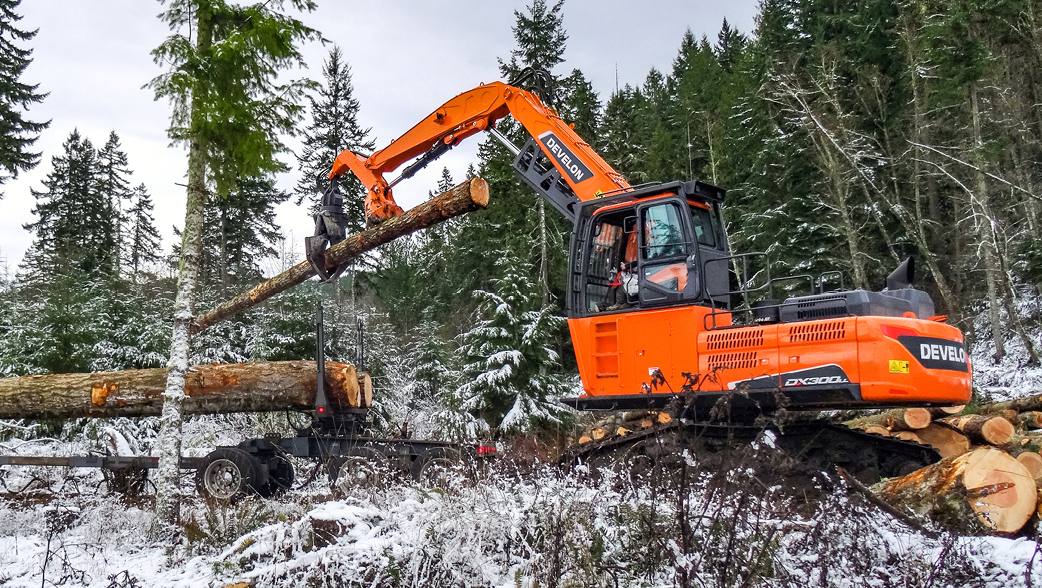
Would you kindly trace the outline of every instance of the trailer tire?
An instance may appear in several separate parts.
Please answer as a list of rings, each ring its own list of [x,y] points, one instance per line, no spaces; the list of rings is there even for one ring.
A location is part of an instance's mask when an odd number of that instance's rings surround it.
[[[260,462],[253,456],[241,449],[229,447],[216,448],[207,456],[205,465],[196,472],[197,491],[205,497],[217,500],[230,502],[238,500],[249,494],[259,494]]]
[[[460,451],[452,448],[440,447],[434,447],[419,455],[413,463],[411,471],[413,479],[424,489],[439,488],[443,490],[454,487],[465,478],[460,469],[462,461]]]
[[[343,496],[352,488],[377,488],[382,485],[386,472],[387,460],[381,452],[369,447],[357,447],[347,450],[342,455],[331,457],[327,464],[331,491],[338,496]]]

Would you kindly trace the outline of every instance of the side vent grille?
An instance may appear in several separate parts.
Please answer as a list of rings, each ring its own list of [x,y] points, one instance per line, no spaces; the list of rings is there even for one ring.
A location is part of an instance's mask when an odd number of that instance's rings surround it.
[[[749,347],[758,347],[763,345],[763,329],[740,329],[708,334],[707,340],[709,351]]]
[[[708,356],[708,366],[710,371],[718,370],[739,369],[751,369],[757,366],[757,352],[737,352],[735,353],[716,354]]]
[[[846,300],[842,299],[827,299],[823,300],[813,300],[796,303],[797,310],[796,315],[797,320],[813,320],[827,318],[844,317],[849,315]]]
[[[804,325],[796,325],[791,327],[789,331],[790,342],[796,343],[803,342],[812,342],[846,338],[846,321],[833,321],[833,322]]]

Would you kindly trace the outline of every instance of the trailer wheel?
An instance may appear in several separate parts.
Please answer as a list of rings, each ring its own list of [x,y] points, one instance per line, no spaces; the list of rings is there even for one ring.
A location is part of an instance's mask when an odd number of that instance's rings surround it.
[[[435,447],[418,456],[412,465],[412,477],[425,489],[439,488],[444,489],[456,487],[464,477],[460,469],[461,463],[461,455],[459,451],[451,448]]]
[[[343,455],[332,457],[327,464],[331,489],[337,496],[344,496],[353,488],[376,488],[382,484],[386,468],[386,460],[384,455],[375,449],[364,447],[357,447],[348,450]]]
[[[203,496],[225,501],[233,501],[241,498],[250,493],[257,493],[260,464],[257,459],[241,449],[225,447],[216,449],[206,457],[206,465],[196,471],[197,489]]]

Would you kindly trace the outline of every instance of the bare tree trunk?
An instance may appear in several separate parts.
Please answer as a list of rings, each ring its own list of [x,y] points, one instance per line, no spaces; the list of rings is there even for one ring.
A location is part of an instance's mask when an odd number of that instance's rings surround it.
[[[979,112],[977,85],[970,84],[970,99],[973,133],[973,153],[977,169],[974,173],[974,188],[970,194],[971,205],[970,212],[974,220],[975,231],[980,242],[985,269],[989,309],[989,318],[995,349],[993,359],[997,363],[1006,355],[1002,330],[999,303],[999,274],[996,248],[990,224],[992,219],[986,206],[987,183],[983,171],[984,162],[980,153],[983,146]]]
[[[166,389],[164,393],[160,432],[158,440],[159,457],[156,492],[156,526],[154,534],[164,539],[171,538],[180,514],[180,461],[185,383],[188,366],[189,340],[202,252],[202,234],[207,193],[206,180],[208,145],[200,136],[194,134],[189,143],[187,203],[185,222],[182,238],[178,285],[174,311],[174,320]],[[197,22],[197,51],[202,54],[208,51],[212,42],[212,28],[208,13],[200,13]],[[203,115],[193,99],[190,117],[196,123]]]

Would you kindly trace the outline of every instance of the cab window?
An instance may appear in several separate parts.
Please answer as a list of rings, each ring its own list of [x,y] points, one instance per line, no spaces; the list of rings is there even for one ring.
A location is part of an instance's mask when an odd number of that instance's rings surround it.
[[[642,226],[644,233],[643,259],[648,260],[686,254],[686,245],[684,239],[684,233],[677,206],[673,204],[664,204],[647,207],[642,214]]]
[[[692,203],[690,206],[692,225],[697,242],[701,245],[712,247],[717,247],[716,228],[713,219],[712,211]]]
[[[623,230],[623,217],[609,217],[598,221],[594,228],[586,271],[586,289],[587,311],[598,312],[610,304],[609,297],[613,281],[619,270],[620,259],[623,255],[626,236]]]

